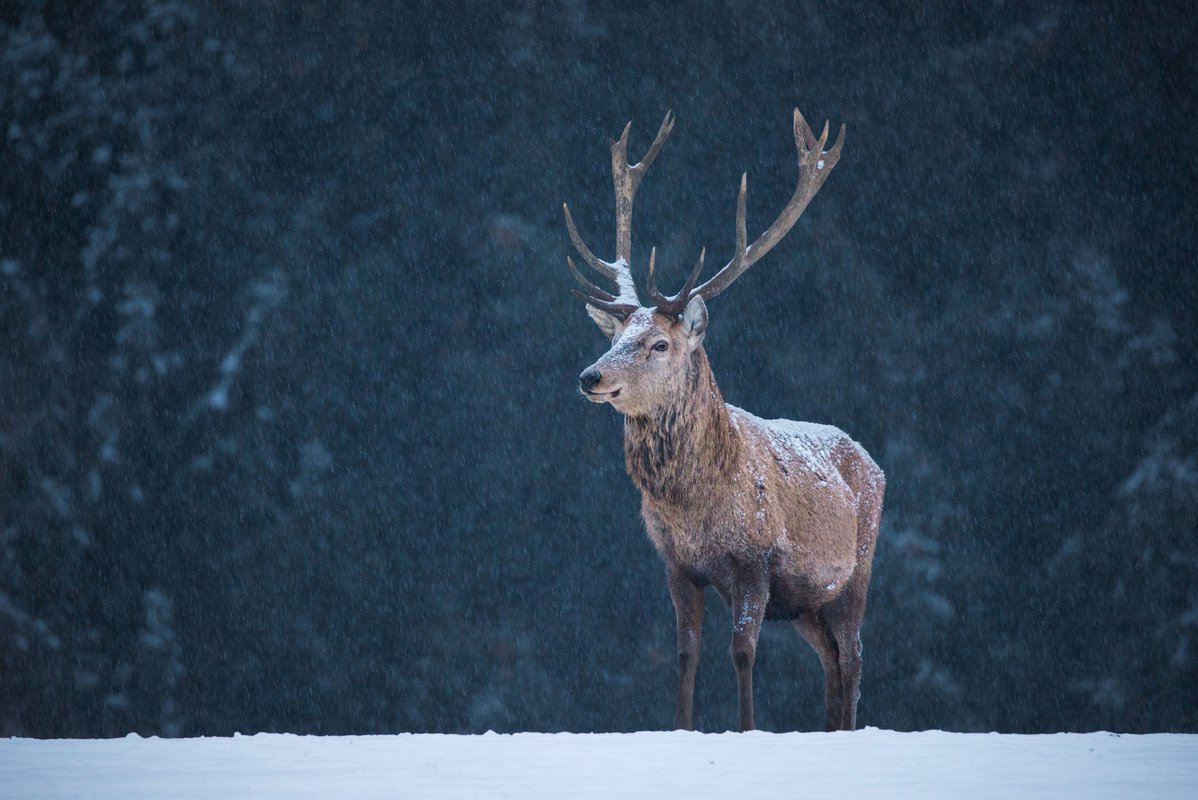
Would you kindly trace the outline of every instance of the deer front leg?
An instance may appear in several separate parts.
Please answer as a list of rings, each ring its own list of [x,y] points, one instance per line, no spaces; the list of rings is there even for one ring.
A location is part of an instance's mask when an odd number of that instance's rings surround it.
[[[693,697],[696,673],[700,654],[702,621],[704,606],[703,590],[682,573],[675,565],[668,565],[668,587],[676,612],[679,677],[674,724],[674,729],[693,730]]]
[[[739,728],[742,732],[754,729],[752,686],[752,675],[756,646],[769,596],[768,564],[764,558],[760,562],[735,566],[732,593],[733,632],[731,648],[731,654],[737,676],[739,703]]]

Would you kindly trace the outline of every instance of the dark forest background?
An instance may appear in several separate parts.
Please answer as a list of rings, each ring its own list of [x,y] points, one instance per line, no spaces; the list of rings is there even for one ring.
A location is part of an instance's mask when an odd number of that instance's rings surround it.
[[[633,119],[630,153],[644,153],[666,108],[679,122],[636,202],[637,272],[654,244],[671,287],[703,244],[719,264],[731,255],[737,178],[748,171],[750,237],[778,213],[796,180],[790,109],[849,126],[842,161],[791,236],[714,304],[707,348],[727,400],[760,414],[834,423],[863,443],[888,473],[888,495],[867,620],[861,724],[897,729],[1198,731],[1198,277],[1195,272],[1198,82],[1193,9],[1128,3],[656,2],[635,7],[610,0],[510,3],[34,0],[0,5],[0,733],[38,736],[523,730],[624,731],[669,725],[674,693],[673,617],[660,564],[640,526],[637,493],[624,473],[619,419],[577,397],[576,376],[606,345],[569,291],[562,200],[603,257],[614,249],[607,140]],[[788,625],[768,624],[757,660],[758,724],[770,730],[819,729],[823,712],[818,662]],[[736,720],[726,611],[711,602],[696,702],[699,728],[724,731]]]

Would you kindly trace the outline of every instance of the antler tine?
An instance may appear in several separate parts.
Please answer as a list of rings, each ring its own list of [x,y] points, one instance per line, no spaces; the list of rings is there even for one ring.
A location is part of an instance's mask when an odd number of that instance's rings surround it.
[[[590,266],[614,281],[619,282],[618,273],[619,265],[599,259],[582,240],[578,233],[567,204],[563,202],[563,209],[569,237],[576,249],[582,257]]]
[[[634,189],[654,161],[672,130],[676,119],[669,109],[665,115],[653,142],[646,154],[638,164],[629,167],[629,171],[634,175]],[[624,134],[621,138],[626,142],[626,138],[631,122],[625,130]]]
[[[646,280],[646,287],[651,300],[656,303],[658,299],[662,297],[656,290],[655,281],[655,263],[656,247],[651,247]]]
[[[597,307],[621,318],[622,319],[627,317],[640,308],[641,306],[624,303],[604,301],[592,297],[577,289],[570,289],[571,293],[591,306]]]
[[[617,261],[621,260],[630,265],[632,260],[631,235],[631,223],[634,197],[644,175],[655,159],[673,129],[675,118],[671,111],[667,111],[656,136],[645,156],[634,166],[627,161],[627,142],[632,122],[626,125],[619,139],[611,142],[613,184],[616,197],[616,215]]]
[[[566,258],[569,269],[576,280],[582,288],[584,292],[590,296],[603,301],[615,301],[615,296],[598,287],[585,278],[575,265],[571,258],[568,255]]]
[[[702,248],[696,263],[683,288],[675,298],[685,298],[687,303],[691,299],[693,290],[698,278],[702,271],[705,259],[705,246]],[[682,307],[685,308],[685,302]]]
[[[842,124],[836,141],[830,150],[824,151],[830,127],[826,121],[821,136],[817,139],[797,107],[794,111],[793,128],[799,164],[799,177],[794,194],[780,214],[761,236],[750,245],[745,245],[745,205],[746,177],[743,175],[737,210],[737,242],[735,256],[715,275],[693,293],[709,300],[721,293],[753,264],[766,254],[790,231],[839,160],[846,129]]]
[[[732,263],[734,266],[732,272],[738,274],[748,267],[745,264],[748,256],[746,211],[747,185],[747,173],[742,173],[742,178],[738,196],[736,218],[736,249]]]
[[[655,247],[651,251],[647,280],[647,288],[652,301],[659,312],[676,317],[681,314],[692,297],[692,291],[702,270],[705,258],[705,246],[701,251],[696,263],[682,289],[675,295],[671,297],[664,296],[656,290],[654,273],[655,261]]]

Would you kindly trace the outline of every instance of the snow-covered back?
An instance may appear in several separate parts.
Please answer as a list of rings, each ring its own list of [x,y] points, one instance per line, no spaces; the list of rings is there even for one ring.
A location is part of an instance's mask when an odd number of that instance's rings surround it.
[[[780,444],[782,451],[789,451],[802,454],[811,460],[822,463],[829,463],[833,449],[839,444],[848,440],[848,436],[838,428],[830,425],[784,419],[765,420],[735,406],[729,405],[734,421],[738,416],[756,424],[776,444]]]
[[[792,475],[803,472],[818,476],[823,480],[840,480],[839,474],[833,454],[836,447],[847,442],[859,448],[857,444],[838,428],[829,425],[784,419],[765,420],[729,403],[732,424],[738,428],[742,420],[757,428],[767,439],[776,459],[781,463],[785,463]]]
[[[418,735],[319,737],[270,734],[234,738],[73,740],[0,739],[0,798],[85,798],[132,800],[140,798],[524,798],[744,798],[1020,798],[1198,798],[1198,734],[1122,735],[1107,733],[1041,735],[904,733],[868,729],[851,733],[715,734],[672,732],[613,734]]]

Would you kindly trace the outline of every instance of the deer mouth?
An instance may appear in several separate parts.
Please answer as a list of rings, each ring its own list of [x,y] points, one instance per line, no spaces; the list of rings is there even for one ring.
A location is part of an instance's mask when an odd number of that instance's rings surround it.
[[[589,401],[597,403],[607,402],[615,399],[620,395],[621,389],[616,389],[609,392],[604,392],[584,391],[583,394]]]

